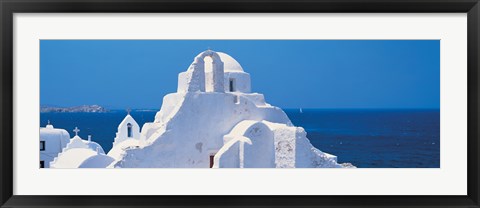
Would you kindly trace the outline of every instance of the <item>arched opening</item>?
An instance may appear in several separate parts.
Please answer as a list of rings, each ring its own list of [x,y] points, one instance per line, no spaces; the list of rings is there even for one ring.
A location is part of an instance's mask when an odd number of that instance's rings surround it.
[[[132,125],[133,124],[129,123],[127,125],[127,137],[129,138],[133,137],[132,134]]]
[[[196,56],[194,61],[189,69],[192,74],[186,79],[191,79],[189,84],[188,91],[212,92],[225,92],[224,85],[224,64],[219,56],[216,52],[209,50],[203,52]]]
[[[205,78],[205,91],[208,92],[213,92],[214,90],[214,79],[213,64],[213,60],[211,56],[206,56],[204,59]]]

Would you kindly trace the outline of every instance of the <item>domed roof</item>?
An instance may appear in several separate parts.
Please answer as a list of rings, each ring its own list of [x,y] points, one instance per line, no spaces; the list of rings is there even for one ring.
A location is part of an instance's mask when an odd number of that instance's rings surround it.
[[[40,140],[45,141],[46,141],[58,144],[54,147],[60,148],[54,151],[61,151],[70,141],[70,134],[66,131],[67,130],[54,128],[53,125],[49,124],[45,127],[41,127],[40,130]],[[52,150],[51,147],[50,149],[44,151],[48,151]]]
[[[227,72],[244,72],[243,68],[241,66],[234,58],[227,54],[222,52],[216,52],[220,57],[220,58],[224,64],[224,71]],[[207,71],[211,71],[211,65],[207,64],[205,66],[205,70]],[[211,57],[208,56],[204,59],[207,60],[210,62],[212,61]]]
[[[108,156],[103,154],[96,154],[98,155],[94,155],[83,161],[78,167],[79,168],[104,168],[108,167],[111,163],[115,161],[114,158]]]
[[[87,145],[89,146],[87,147],[94,151],[97,151],[97,149],[99,153],[104,154],[105,154],[105,153],[102,147],[98,143],[91,141],[82,141]]]
[[[102,154],[106,154],[105,153],[102,147],[97,143],[92,141],[84,140],[80,137],[77,135],[75,136],[74,136],[66,146],[64,150],[63,149],[64,152],[71,149],[89,149],[93,151],[97,151]]]

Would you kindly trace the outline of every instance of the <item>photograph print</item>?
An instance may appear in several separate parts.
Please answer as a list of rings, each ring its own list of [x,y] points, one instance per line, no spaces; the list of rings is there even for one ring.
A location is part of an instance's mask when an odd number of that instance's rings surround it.
[[[40,40],[40,83],[39,168],[45,168],[310,168],[440,168],[440,40],[48,40]]]

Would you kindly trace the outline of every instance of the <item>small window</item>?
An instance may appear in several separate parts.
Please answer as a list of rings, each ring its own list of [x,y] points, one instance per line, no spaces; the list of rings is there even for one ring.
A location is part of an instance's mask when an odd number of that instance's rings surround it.
[[[40,151],[44,151],[45,149],[45,141],[40,141]]]
[[[235,90],[235,80],[231,78],[230,80],[229,78],[229,90],[230,92],[234,92]]]
[[[127,125],[127,137],[130,137],[128,138],[132,137],[132,126],[129,122]]]
[[[45,165],[44,161],[40,161],[40,168],[44,168],[45,166]]]

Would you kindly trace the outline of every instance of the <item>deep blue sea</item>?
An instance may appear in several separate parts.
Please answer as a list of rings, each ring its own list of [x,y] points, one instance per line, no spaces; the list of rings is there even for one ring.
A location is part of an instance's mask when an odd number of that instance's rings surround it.
[[[373,110],[357,109],[353,110],[313,109],[302,109],[301,113],[299,109],[284,109],[295,126],[301,126],[306,130],[307,136],[315,147],[323,151],[337,156],[340,163],[349,162],[360,168],[440,168],[440,110]],[[49,119],[55,128],[63,128],[70,132],[71,136],[75,135],[72,130],[77,126],[80,130],[79,135],[86,140],[88,134],[92,135],[92,140],[98,142],[107,152],[112,148],[112,144],[118,125],[126,115],[125,110],[111,111],[107,113],[41,113],[41,126],[45,126]],[[146,122],[152,122],[157,111],[132,111],[131,114],[141,126]]]

